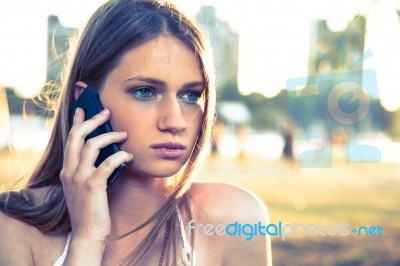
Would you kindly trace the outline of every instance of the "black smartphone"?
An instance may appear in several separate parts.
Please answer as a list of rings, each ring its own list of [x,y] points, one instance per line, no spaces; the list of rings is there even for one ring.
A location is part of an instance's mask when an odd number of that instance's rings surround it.
[[[75,113],[76,108],[80,107],[84,110],[85,116],[85,121],[91,118],[100,112],[104,109],[102,105],[98,94],[89,87],[86,87],[76,101],[70,113],[70,127],[72,127],[73,118]],[[100,150],[99,155],[95,163],[95,167],[97,167],[108,157],[121,150],[120,149],[116,142],[105,147]],[[96,136],[113,131],[110,123],[108,121],[97,128],[86,137],[85,141]],[[116,168],[110,176],[107,181],[107,190],[111,187],[125,168],[126,167],[125,162]]]

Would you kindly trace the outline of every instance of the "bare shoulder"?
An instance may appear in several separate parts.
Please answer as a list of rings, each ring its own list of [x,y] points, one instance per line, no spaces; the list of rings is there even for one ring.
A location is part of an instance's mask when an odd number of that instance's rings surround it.
[[[0,210],[0,265],[51,265],[62,252],[66,237],[62,235],[49,235],[41,231],[32,225],[19,220],[11,216]],[[39,205],[47,200],[51,193],[52,189],[51,187],[36,189],[27,189],[17,192],[21,193],[22,199],[28,202],[32,206]]]
[[[191,187],[190,192],[191,197],[195,203],[197,209],[200,209],[200,212],[206,213],[210,220],[214,220],[214,222],[232,222],[232,220],[240,222],[251,222],[256,220],[265,222],[269,220],[266,206],[259,197],[250,191],[245,189],[228,183],[212,182],[194,182]]]
[[[0,237],[0,265],[32,265],[32,256],[29,243],[30,240],[27,233],[28,232],[26,224],[8,216],[1,211],[0,212],[0,226],[1,230]]]
[[[220,244],[224,265],[271,265],[271,260],[270,237],[262,231],[255,227],[255,225],[262,226],[269,224],[269,218],[266,206],[260,198],[252,192],[237,186],[226,183],[208,182],[194,182],[191,187],[189,193],[193,201],[194,216],[199,219],[202,223],[216,225],[225,225],[225,230],[224,234],[214,240]]]

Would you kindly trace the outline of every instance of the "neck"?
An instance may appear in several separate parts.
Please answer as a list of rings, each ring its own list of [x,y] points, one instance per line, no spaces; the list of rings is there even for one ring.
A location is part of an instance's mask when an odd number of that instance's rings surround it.
[[[153,215],[156,211],[160,209],[166,198],[167,185],[169,181],[169,178],[156,178],[136,176],[129,176],[127,172],[125,175],[121,175],[118,180],[109,191],[109,202],[110,214],[112,222],[112,234],[116,235],[120,235],[132,230],[140,225]]]

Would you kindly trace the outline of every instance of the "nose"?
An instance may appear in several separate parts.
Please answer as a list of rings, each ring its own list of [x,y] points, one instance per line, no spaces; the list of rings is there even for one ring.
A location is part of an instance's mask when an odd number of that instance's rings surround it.
[[[184,116],[181,104],[177,98],[173,96],[165,98],[160,105],[159,114],[159,118],[157,124],[158,130],[165,132],[170,132],[173,134],[177,134],[185,130],[187,126],[187,122]]]

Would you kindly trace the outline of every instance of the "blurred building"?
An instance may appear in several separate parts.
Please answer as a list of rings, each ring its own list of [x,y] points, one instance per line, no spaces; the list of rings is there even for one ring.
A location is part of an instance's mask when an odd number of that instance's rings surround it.
[[[24,98],[15,88],[9,87],[4,88],[0,88],[0,149],[10,149],[16,151],[24,151],[29,150],[42,151],[47,144],[50,132],[49,125],[47,118],[52,116],[52,112],[47,107],[47,99],[41,97],[44,95],[38,95],[34,97]],[[59,84],[61,71],[64,65],[63,55],[65,55],[68,49],[69,40],[76,31],[76,29],[63,27],[56,16],[48,16],[48,23],[47,48],[47,60],[48,66],[47,70],[46,85],[42,89],[43,92],[52,87],[48,84]],[[54,93],[45,94],[51,99]]]
[[[239,37],[237,33],[232,30],[227,22],[219,20],[217,16],[214,6],[202,6],[196,17],[197,21],[204,27],[210,37],[213,49],[215,66],[216,68],[216,77],[217,85],[222,85],[230,83],[237,84],[238,70]]]
[[[329,132],[339,126],[344,126],[350,130],[358,131],[368,131],[381,128],[381,121],[380,110],[375,73],[371,70],[364,70],[363,66],[364,56],[369,56],[368,51],[364,55],[364,48],[366,28],[366,19],[361,16],[355,16],[344,31],[336,32],[330,30],[325,20],[318,20],[312,25],[308,69],[308,77],[290,80],[295,93],[289,95],[289,105],[292,118],[303,128],[309,128],[319,123]],[[304,87],[301,91],[296,91],[295,87]]]
[[[308,69],[309,76],[314,76],[319,74],[357,70],[362,69],[363,63],[362,61],[357,64],[353,65],[364,54],[364,49],[366,26],[366,19],[361,16],[355,16],[344,31],[336,32],[330,30],[326,20],[317,20],[312,24],[310,45],[310,49]]]
[[[60,74],[65,61],[63,57],[66,53],[68,49],[69,40],[73,34],[77,31],[76,29],[63,27],[59,22],[58,17],[52,15],[48,17],[47,54],[47,65],[48,63],[47,71],[46,84],[54,84],[59,82]],[[31,98],[25,98],[18,94],[17,90],[13,88],[6,88],[4,92],[8,105],[9,111],[11,115],[29,115],[31,114],[48,116],[47,110],[42,108],[47,104],[38,96]],[[51,86],[47,85],[42,89],[45,90]],[[45,96],[51,96],[50,94]]]
[[[344,31],[337,32],[331,31],[324,20],[320,20],[314,23],[311,32],[308,77],[298,78],[288,80],[287,85],[289,90],[289,112],[296,125],[304,130],[303,134],[297,138],[305,143],[303,151],[299,154],[298,159],[302,167],[332,167],[332,142],[335,146],[346,145],[346,155],[348,162],[379,162],[381,158],[381,153],[377,147],[371,144],[369,137],[376,131],[381,129],[382,125],[376,75],[374,69],[363,69],[363,61],[372,55],[371,50],[364,51],[366,27],[366,19],[361,16],[355,16]],[[320,141],[318,145],[311,143],[316,140]]]

